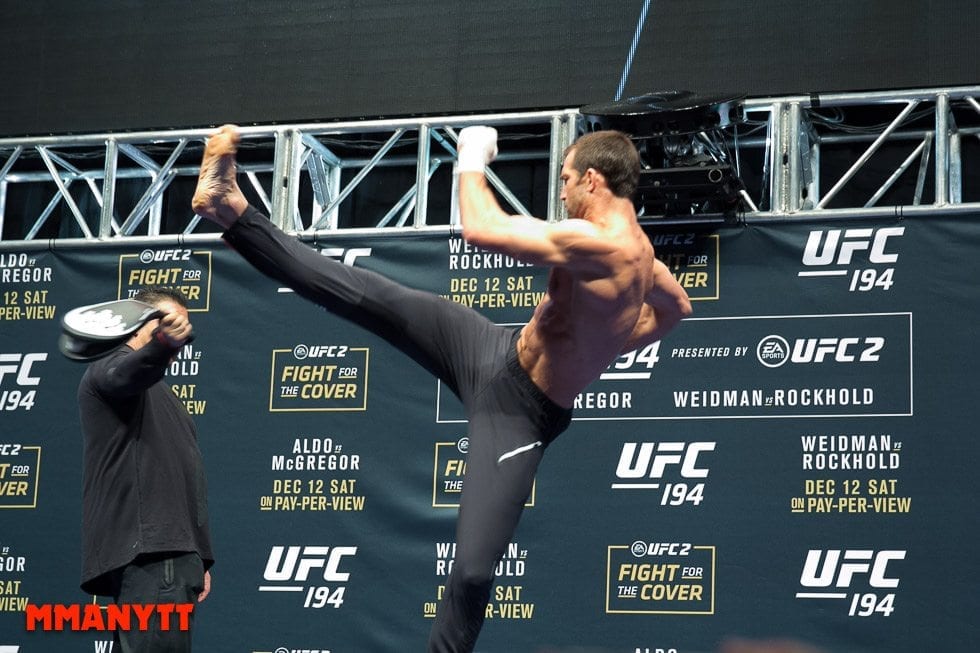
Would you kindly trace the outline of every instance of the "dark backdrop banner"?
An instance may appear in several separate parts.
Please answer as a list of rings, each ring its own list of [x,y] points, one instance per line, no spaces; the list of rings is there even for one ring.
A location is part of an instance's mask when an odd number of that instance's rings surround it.
[[[713,652],[724,637],[793,637],[838,653],[966,652],[980,649],[974,612],[978,603],[975,374],[980,364],[972,317],[980,313],[977,216],[649,230],[657,251],[694,298],[695,314],[661,343],[622,356],[579,397],[575,421],[548,450],[517,534],[499,566],[479,650],[488,653],[598,650],[622,653]],[[256,273],[230,249],[219,244],[176,248],[104,248],[0,253],[0,644],[25,653],[109,651],[109,635],[101,631],[26,632],[25,604],[101,603],[79,591],[81,444],[75,394],[84,367],[57,354],[58,319],[73,306],[127,296],[146,283],[180,286],[189,296],[197,338],[173,364],[167,380],[197,422],[208,475],[216,562],[211,597],[197,608],[197,649],[248,653],[421,651],[454,555],[454,517],[465,478],[467,430],[455,397],[414,363],[368,332],[351,326]],[[466,246],[457,236],[341,238],[323,253],[473,306],[498,323],[521,324],[545,289],[545,271]]]
[[[825,0],[816,4],[770,0],[534,0],[392,0],[366,2],[362,0],[210,0],[204,3],[175,0],[70,3],[59,0],[0,1],[1,87],[0,136],[204,126],[224,123],[275,123],[328,119],[574,107],[649,93],[676,90],[757,96],[974,85],[980,78],[974,38],[980,31],[980,6],[973,0]]]

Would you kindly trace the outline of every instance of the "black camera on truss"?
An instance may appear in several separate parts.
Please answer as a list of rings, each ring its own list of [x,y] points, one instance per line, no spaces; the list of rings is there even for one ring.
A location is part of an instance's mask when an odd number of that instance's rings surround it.
[[[670,91],[643,95],[612,103],[587,105],[579,109],[590,130],[614,129],[627,133],[636,144],[643,164],[635,200],[640,217],[676,217],[720,215],[730,218],[736,214],[742,200],[748,199],[732,158],[724,130],[744,122],[743,96],[719,95],[711,96],[697,95],[688,91]]]

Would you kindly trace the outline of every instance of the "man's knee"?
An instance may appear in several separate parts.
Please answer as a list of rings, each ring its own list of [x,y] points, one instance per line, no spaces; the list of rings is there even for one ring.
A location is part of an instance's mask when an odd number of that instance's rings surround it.
[[[494,578],[492,565],[478,564],[457,557],[449,581],[455,588],[464,592],[468,595],[479,595],[484,594],[488,595]]]

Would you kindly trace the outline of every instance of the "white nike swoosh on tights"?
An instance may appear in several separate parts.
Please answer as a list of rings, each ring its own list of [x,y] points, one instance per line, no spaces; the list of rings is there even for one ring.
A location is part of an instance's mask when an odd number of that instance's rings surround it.
[[[515,449],[502,455],[498,459],[498,464],[505,460],[543,445],[541,441],[535,441],[535,442]]]

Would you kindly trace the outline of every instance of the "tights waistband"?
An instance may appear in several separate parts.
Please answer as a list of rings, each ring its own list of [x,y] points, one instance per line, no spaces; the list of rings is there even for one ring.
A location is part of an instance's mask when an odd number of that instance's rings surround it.
[[[513,333],[506,363],[509,372],[514,380],[529,397],[541,408],[542,416],[546,421],[547,427],[544,434],[547,439],[546,445],[568,428],[572,414],[572,409],[562,407],[549,398],[534,382],[519,362],[517,347],[517,341],[520,335],[520,329],[515,329]]]

